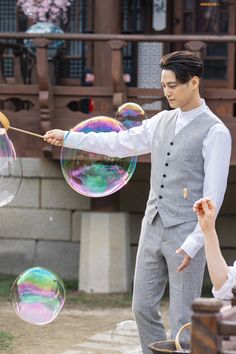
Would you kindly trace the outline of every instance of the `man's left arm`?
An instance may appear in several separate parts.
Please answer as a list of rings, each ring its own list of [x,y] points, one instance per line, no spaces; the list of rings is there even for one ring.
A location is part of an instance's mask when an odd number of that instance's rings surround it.
[[[227,185],[231,153],[231,136],[229,130],[221,123],[213,125],[203,142],[202,152],[204,160],[204,172],[205,174],[203,188],[203,196],[208,197],[214,201],[216,205],[218,214],[222,204]],[[193,232],[189,235],[181,246],[176,252],[183,255],[183,261],[177,269],[177,271],[181,271],[187,267],[191,260],[204,245],[204,238],[199,224],[197,224]]]

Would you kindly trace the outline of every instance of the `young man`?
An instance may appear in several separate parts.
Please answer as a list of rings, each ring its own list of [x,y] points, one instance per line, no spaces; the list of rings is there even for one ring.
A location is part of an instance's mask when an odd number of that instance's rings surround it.
[[[161,84],[165,95],[172,110],[161,112],[147,121],[145,125],[118,133],[70,133],[65,142],[65,146],[113,156],[122,157],[151,153],[151,172],[150,191],[142,226],[136,262],[133,301],[133,309],[139,332],[143,354],[151,354],[147,344],[160,340],[165,340],[166,335],[159,310],[161,300],[168,280],[169,284],[170,302],[169,309],[171,332],[173,338],[181,326],[190,320],[192,300],[200,296],[205,265],[204,240],[196,215],[192,209],[193,203],[204,195],[208,195],[215,200],[219,209],[222,203],[226,187],[231,150],[231,139],[229,131],[219,119],[208,108],[199,93],[199,83],[203,68],[203,62],[191,52],[181,51],[168,54],[161,59],[160,66],[162,70],[161,77]],[[49,143],[61,146],[67,133],[56,129],[46,133],[45,140]]]
[[[218,298],[222,300],[230,300],[232,297],[232,289],[236,284],[236,262],[234,262],[234,265],[229,267],[226,262],[221,252],[218,238],[215,227],[216,213],[217,215],[216,207],[212,200],[210,200],[207,198],[203,198],[194,203],[193,209],[197,214],[199,223],[203,232],[204,236],[205,249],[206,257],[209,273],[213,286],[213,290],[212,290],[214,297]]]

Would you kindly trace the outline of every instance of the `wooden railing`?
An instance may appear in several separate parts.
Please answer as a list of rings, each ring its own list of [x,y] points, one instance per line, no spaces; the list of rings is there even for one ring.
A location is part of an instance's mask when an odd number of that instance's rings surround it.
[[[192,319],[191,349],[191,354],[236,354],[236,288],[233,288],[233,292],[234,296],[231,302],[232,306],[231,308],[224,309],[223,304],[220,300],[207,298],[200,298],[195,300],[192,305],[193,312]]]
[[[0,33],[0,108],[8,114],[12,124],[21,128],[34,130],[38,133],[42,133],[54,127],[59,127],[63,129],[68,129],[91,115],[76,111],[72,111],[69,107],[71,102],[80,100],[87,97],[92,97],[95,102],[95,108],[93,115],[113,115],[118,106],[127,101],[133,101],[140,104],[150,103],[163,100],[163,94],[161,88],[151,89],[126,86],[123,81],[123,68],[122,59],[124,46],[129,42],[184,42],[187,48],[200,54],[207,42],[236,42],[236,36],[226,35],[221,36],[207,35],[133,35],[111,34],[77,34],[73,33],[55,34],[37,34],[16,32],[18,33]],[[106,42],[111,49],[111,84],[107,86],[100,86],[96,84],[92,87],[75,86],[67,84],[63,85],[59,83],[54,84],[50,74],[51,70],[47,55],[47,48],[51,40],[56,40],[73,41]],[[30,37],[36,45],[36,59],[32,70],[34,78],[29,83],[22,74],[22,57],[27,56],[27,52],[23,45],[10,43],[9,40],[15,39],[22,40]],[[232,103],[236,102],[236,90],[216,88],[204,88],[204,97],[207,101],[214,102],[224,101]],[[42,142],[33,142],[23,137],[18,137],[19,149],[22,155],[30,154],[34,156],[40,155],[42,151]],[[10,79],[3,76],[2,62],[10,46],[13,50],[14,76]],[[236,121],[232,116],[222,117],[231,131],[234,141],[236,138]],[[233,144],[232,164],[236,164],[236,149]],[[15,102],[19,103],[19,99],[22,103],[15,108]],[[154,113],[149,112],[149,116]]]

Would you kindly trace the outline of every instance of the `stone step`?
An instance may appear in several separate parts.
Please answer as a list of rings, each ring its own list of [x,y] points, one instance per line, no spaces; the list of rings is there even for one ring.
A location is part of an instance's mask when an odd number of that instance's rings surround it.
[[[89,338],[89,341],[96,342],[112,343],[113,346],[122,344],[126,343],[131,345],[135,344],[134,345],[138,342],[138,337],[133,335],[132,336],[126,335],[128,334],[124,335],[118,334],[111,330],[111,331],[106,332],[98,334],[95,335]]]
[[[96,334],[92,336],[85,342],[74,345],[72,349],[62,353],[63,354],[142,354],[140,345],[139,338],[135,321],[124,321],[119,323],[115,329]]]

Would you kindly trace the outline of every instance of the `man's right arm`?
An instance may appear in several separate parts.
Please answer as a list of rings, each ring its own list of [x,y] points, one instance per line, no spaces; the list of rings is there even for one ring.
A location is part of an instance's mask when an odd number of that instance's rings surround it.
[[[109,156],[121,158],[131,156],[135,156],[150,153],[151,149],[153,135],[159,119],[158,119],[162,113],[161,111],[160,113],[144,122],[141,126],[118,132],[101,132],[97,133],[93,132],[86,133],[82,132],[72,132],[74,131],[67,132],[56,129],[49,131],[45,134],[45,141],[51,144],[59,146],[64,146],[69,148],[78,149],[95,153],[102,154]]]

